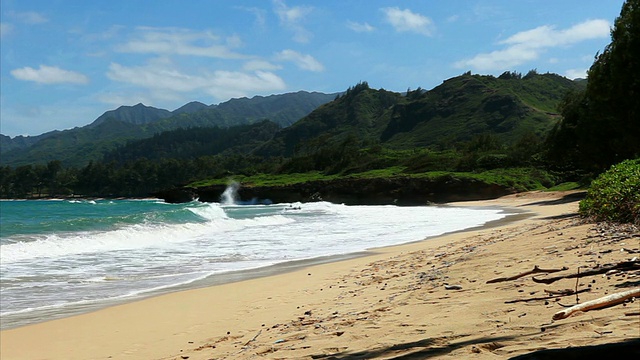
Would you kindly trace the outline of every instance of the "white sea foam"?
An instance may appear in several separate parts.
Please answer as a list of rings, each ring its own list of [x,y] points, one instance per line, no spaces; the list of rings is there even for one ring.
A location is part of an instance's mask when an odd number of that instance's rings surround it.
[[[287,261],[350,253],[377,247],[399,244],[479,225],[506,216],[501,210],[491,209],[475,210],[466,208],[442,207],[348,206],[322,202],[245,206],[195,203],[161,208],[171,213],[170,222],[160,222],[157,215],[140,217],[140,223],[123,225],[109,230],[57,233],[42,235],[21,235],[4,241],[0,254],[0,269],[3,275],[2,301],[3,326],[40,312],[51,313],[64,309],[165,291],[178,285],[186,286],[214,274],[260,267]],[[193,214],[191,220],[179,222],[181,212]],[[120,206],[117,201],[110,206]]]

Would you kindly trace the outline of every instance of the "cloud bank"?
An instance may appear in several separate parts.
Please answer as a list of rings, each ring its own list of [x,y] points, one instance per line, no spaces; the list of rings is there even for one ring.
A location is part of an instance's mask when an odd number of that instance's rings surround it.
[[[456,62],[454,66],[458,68],[472,68],[480,71],[505,70],[537,59],[548,49],[556,47],[564,47],[588,40],[609,37],[610,25],[606,20],[597,19],[583,22],[575,25],[567,29],[559,30],[552,26],[546,25],[517,33],[498,43],[506,46],[506,48],[488,53],[480,53],[472,58]]]
[[[90,81],[88,77],[80,73],[46,65],[40,65],[38,69],[36,69],[29,67],[25,67],[12,70],[11,73],[16,79],[27,81],[31,81],[43,84],[58,84],[62,83],[81,84],[86,84]]]
[[[412,12],[411,10],[407,9],[402,10],[397,7],[382,8],[386,21],[392,25],[398,32],[412,32],[428,36],[432,35],[435,27],[432,20],[429,18],[420,14]]]

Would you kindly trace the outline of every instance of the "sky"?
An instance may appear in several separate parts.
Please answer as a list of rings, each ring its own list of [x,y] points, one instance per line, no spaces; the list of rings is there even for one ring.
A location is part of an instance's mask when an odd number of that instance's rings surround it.
[[[584,78],[597,53],[610,43],[610,31],[624,0],[336,0],[313,1],[273,0],[0,0],[0,133],[11,136],[33,135],[87,125],[106,111],[125,105],[143,104],[172,111],[191,101],[214,104],[240,97],[264,96],[299,91],[340,92],[364,80],[373,88],[402,92],[420,87],[428,91],[449,78],[468,72],[497,76],[505,71],[555,73],[571,78]]]

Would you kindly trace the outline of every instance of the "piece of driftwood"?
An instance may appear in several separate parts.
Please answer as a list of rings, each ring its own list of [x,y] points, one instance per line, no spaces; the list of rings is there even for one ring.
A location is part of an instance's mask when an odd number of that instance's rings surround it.
[[[537,283],[550,284],[561,279],[578,278],[606,273],[612,270],[617,270],[626,271],[640,269],[640,261],[635,260],[633,261],[627,261],[614,264],[609,264],[599,267],[587,270],[573,274],[562,275],[553,277],[543,278],[539,278],[533,277],[532,280]]]
[[[552,317],[553,320],[558,320],[566,318],[577,312],[583,312],[602,308],[619,304],[624,302],[628,299],[635,297],[640,297],[640,287],[626,291],[613,294],[579,304],[555,313]]]
[[[514,280],[531,274],[542,273],[553,273],[561,271],[568,270],[568,268],[564,267],[560,269],[540,269],[536,264],[533,269],[510,277],[505,277],[497,278],[489,280],[486,282],[487,284]]]
[[[550,295],[560,295],[564,296],[576,294],[577,290],[570,289],[558,290],[552,290],[544,289],[544,292],[548,293]],[[579,292],[583,292],[587,289],[584,289]]]
[[[506,304],[522,302],[536,301],[543,300],[558,299],[563,297],[564,296],[574,295],[576,292],[572,291],[574,290],[569,290],[570,291],[569,293],[565,293],[559,292],[554,294],[550,294],[549,296],[540,297],[536,297],[520,299],[511,300],[505,301]],[[578,291],[577,292],[577,293],[590,292],[592,288],[586,288]]]
[[[261,334],[262,330],[260,330],[255,336],[244,344],[244,346],[246,346],[250,343],[256,340],[259,335]]]

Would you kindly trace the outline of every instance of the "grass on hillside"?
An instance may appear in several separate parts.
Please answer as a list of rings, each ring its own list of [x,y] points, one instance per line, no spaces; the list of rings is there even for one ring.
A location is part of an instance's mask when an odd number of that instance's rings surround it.
[[[449,177],[453,179],[472,179],[490,184],[494,184],[514,189],[516,191],[545,190],[555,185],[553,176],[542,170],[531,168],[520,168],[498,169],[476,173],[472,172],[458,172],[436,171],[417,173],[407,173],[405,166],[395,166],[390,168],[372,170],[343,176],[337,175],[325,175],[317,171],[305,173],[283,174],[261,174],[250,176],[235,176],[227,178],[205,180],[192,183],[188,186],[195,187],[203,187],[215,185],[226,185],[232,181],[239,182],[245,186],[281,186],[312,181],[327,181],[341,178],[348,179],[363,179],[384,178],[403,177],[430,178],[435,179],[443,177]]]

